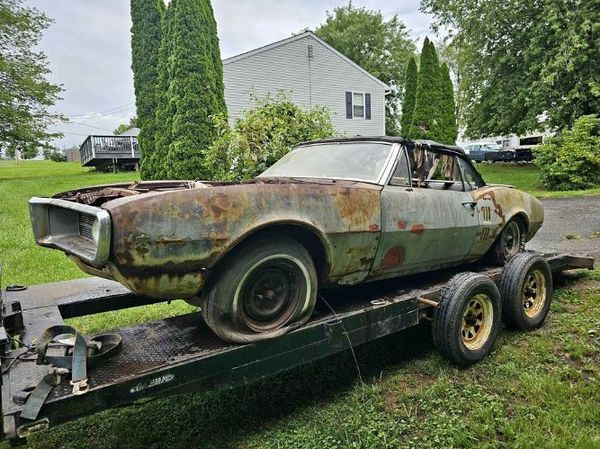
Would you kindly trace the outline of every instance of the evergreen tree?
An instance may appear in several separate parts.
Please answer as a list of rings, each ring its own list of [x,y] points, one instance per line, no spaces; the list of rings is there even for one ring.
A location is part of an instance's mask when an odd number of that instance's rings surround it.
[[[213,124],[212,115],[227,112],[224,97],[223,69],[218,42],[216,24],[210,0],[173,0],[168,8],[173,10],[166,36],[170,42],[166,45],[168,53],[167,72],[169,81],[167,111],[173,110],[166,162],[167,176],[172,179],[195,179],[207,177],[205,158],[207,150],[217,135],[217,131]]]
[[[432,42],[426,37],[424,41],[420,59],[419,70],[417,80],[417,90],[411,130],[411,138],[437,140],[440,138],[439,131],[439,122],[440,112],[441,86],[439,72],[439,62],[435,48]]]
[[[172,136],[171,132],[172,120],[175,111],[173,104],[170,100],[170,83],[172,68],[172,62],[170,59],[173,43],[171,30],[177,0],[171,0],[163,17],[162,30],[162,38],[158,58],[158,77],[156,93],[156,103],[154,145],[152,153],[147,156],[144,162],[145,167],[144,172],[144,179],[163,179],[167,178],[167,157]]]
[[[150,159],[150,155],[155,150],[154,137],[156,130],[155,119],[157,102],[158,58],[162,35],[161,24],[165,9],[164,0],[131,0],[131,12],[132,26],[131,30],[132,66],[134,78],[134,87],[136,98],[137,124],[140,129],[138,140],[141,151],[141,175],[143,179],[151,177],[151,164],[147,163]]]
[[[410,128],[412,123],[413,115],[415,107],[418,71],[414,57],[411,57],[407,66],[406,74],[404,82],[404,90],[402,106],[401,127],[401,135],[406,138],[410,138],[411,134]]]
[[[444,62],[440,68],[439,76],[440,75],[441,94],[439,108],[439,129],[438,138],[440,142],[448,144],[455,144],[458,133],[458,129],[455,109],[454,90],[450,74],[448,65]]]

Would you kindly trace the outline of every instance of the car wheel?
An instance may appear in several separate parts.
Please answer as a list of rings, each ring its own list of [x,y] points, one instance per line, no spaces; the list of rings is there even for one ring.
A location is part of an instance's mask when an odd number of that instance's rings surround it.
[[[197,303],[200,307],[205,322],[223,340],[236,343],[249,343],[281,335],[305,323],[311,316],[316,300],[318,283],[315,265],[308,251],[296,240],[286,237],[276,237],[265,239],[254,239],[243,244],[229,255],[214,279],[201,291]]]
[[[497,335],[501,315],[500,295],[497,287],[489,277],[478,273],[466,272],[454,276],[447,284],[441,296],[439,304],[434,313],[432,331],[434,344],[443,356],[460,366],[468,366],[481,360],[490,352]]]
[[[544,322],[550,307],[553,288],[551,270],[546,260],[540,255],[533,253],[521,253],[509,261],[503,270],[500,282],[500,289],[502,304],[503,320],[508,328],[523,330],[532,330],[541,326]]]
[[[525,250],[525,229],[522,221],[518,218],[513,218],[507,223],[498,237],[490,249],[489,254],[489,258],[492,263],[498,265],[503,265],[516,255]]]

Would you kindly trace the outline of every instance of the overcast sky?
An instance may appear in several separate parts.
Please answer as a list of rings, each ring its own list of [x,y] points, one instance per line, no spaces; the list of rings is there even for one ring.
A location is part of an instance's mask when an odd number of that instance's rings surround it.
[[[112,130],[135,114],[133,83],[131,68],[129,0],[26,0],[27,3],[43,11],[55,21],[45,33],[40,45],[48,57],[52,72],[50,80],[63,85],[63,98],[55,108],[77,123],[61,124],[55,128],[65,133],[65,137],[55,142],[59,146],[79,145],[88,134],[111,134]],[[287,37],[305,28],[314,29],[325,20],[326,12],[346,2],[341,0],[213,0],[222,56],[226,58]],[[381,11],[386,19],[397,13],[409,28],[414,39],[420,42],[429,31],[430,17],[419,12],[419,0],[355,0],[353,4]]]

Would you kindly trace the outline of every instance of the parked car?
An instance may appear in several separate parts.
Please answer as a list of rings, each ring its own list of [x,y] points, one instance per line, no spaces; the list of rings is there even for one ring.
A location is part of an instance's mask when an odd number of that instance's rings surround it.
[[[499,145],[491,143],[473,143],[465,146],[465,152],[473,162],[500,162],[513,161],[515,158],[515,152],[512,150],[503,148]]]
[[[428,271],[477,261],[487,255],[497,263],[503,263],[519,252],[543,224],[543,210],[540,202],[528,194],[504,185],[487,185],[460,148],[430,142],[389,137],[336,139],[301,144],[255,179],[243,182],[158,181],[115,184],[63,192],[51,198],[32,198],[29,203],[34,235],[38,245],[62,250],[86,273],[116,280],[139,295],[164,299],[182,298],[199,306],[207,324],[223,339],[235,342],[248,342],[276,336],[306,322],[312,314],[319,288],[360,283]]]
[[[535,156],[532,150],[536,146],[520,146],[511,149],[514,151],[515,156],[514,158],[516,162],[530,162],[534,160]]]

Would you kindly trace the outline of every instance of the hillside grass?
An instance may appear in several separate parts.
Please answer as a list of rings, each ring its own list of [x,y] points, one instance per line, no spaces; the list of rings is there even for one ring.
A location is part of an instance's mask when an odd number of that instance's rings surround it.
[[[35,435],[27,441],[31,448],[238,448],[600,448],[600,270],[567,275],[559,286],[545,327],[528,334],[502,331],[491,355],[479,364],[468,369],[457,369],[435,353],[427,324],[361,347],[357,352],[358,368],[351,354],[344,353],[248,386],[220,392],[192,393],[142,402],[130,407],[106,411]],[[86,171],[75,164],[44,162],[8,163],[0,160],[0,259],[5,265],[4,283],[34,284],[84,276],[61,253],[36,247],[31,234],[27,208],[29,196],[42,196],[82,186],[138,179],[135,173],[104,174]],[[69,320],[86,334],[191,310],[182,301],[155,305]],[[496,164],[479,166],[488,182],[506,183],[535,192],[531,166],[511,167]]]

